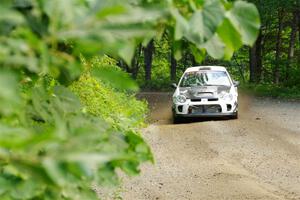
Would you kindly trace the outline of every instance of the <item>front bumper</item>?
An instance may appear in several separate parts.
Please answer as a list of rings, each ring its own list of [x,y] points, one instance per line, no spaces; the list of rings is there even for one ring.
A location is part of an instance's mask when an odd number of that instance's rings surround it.
[[[236,98],[235,100],[229,101],[225,101],[221,100],[211,101],[203,100],[200,102],[193,102],[190,100],[182,104],[180,103],[173,104],[172,111],[173,109],[173,115],[176,117],[188,117],[186,118],[193,117],[223,117],[236,115],[236,114],[238,110],[238,104]]]
[[[207,118],[211,117],[212,118],[223,117],[227,117],[236,115],[236,112],[231,112],[233,113],[200,113],[184,114],[174,114],[175,117],[188,118],[192,118],[196,117],[199,118],[204,117],[202,118]]]

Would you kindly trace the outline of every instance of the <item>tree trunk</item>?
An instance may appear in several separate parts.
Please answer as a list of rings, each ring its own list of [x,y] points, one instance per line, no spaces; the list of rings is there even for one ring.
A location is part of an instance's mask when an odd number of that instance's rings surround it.
[[[192,54],[191,56],[192,66],[198,66],[199,65],[196,60],[194,56]]]
[[[132,78],[135,79],[136,79],[139,71],[140,66],[139,59],[141,55],[142,47],[141,43],[138,47],[132,62]]]
[[[117,65],[122,69],[128,73],[131,73],[131,71],[128,65],[121,59],[119,59]]]
[[[290,66],[294,57],[294,49],[296,41],[297,32],[298,24],[298,18],[296,9],[293,13],[293,18],[291,22],[291,30],[290,41],[288,53],[288,61],[286,67],[286,78],[285,76],[286,82],[289,78],[290,72]]]
[[[189,57],[190,52],[188,47],[188,43],[186,41],[182,40],[181,43],[181,49],[182,57],[180,61],[183,64],[184,68],[190,67],[190,65],[189,61],[190,61]]]
[[[256,82],[256,78],[254,77],[256,77],[255,70],[257,66],[256,50],[256,43],[252,46],[254,47],[250,47],[249,52],[249,58],[250,74],[250,81],[251,83],[255,83]]]
[[[152,64],[154,49],[154,40],[151,40],[148,45],[144,48],[144,56],[145,72],[145,78],[146,82],[149,82],[151,79],[151,74]]]
[[[171,51],[170,62],[171,66],[170,64],[171,68],[170,73],[171,81],[174,81],[172,82],[176,81],[176,72],[177,62],[174,56],[174,49],[175,48],[171,47]]]
[[[299,45],[300,47],[300,7],[299,9],[300,5],[298,4],[297,12],[298,26],[298,33]],[[298,60],[299,62],[297,63],[300,63],[300,54],[298,54]],[[298,67],[300,68],[300,64]]]
[[[262,33],[260,32],[258,37],[255,43],[252,48],[250,48],[249,52],[249,56],[250,74],[250,82],[253,83],[259,83],[261,79],[262,67]]]
[[[297,16],[298,20],[298,34],[299,44],[300,42],[300,11],[299,7],[300,3],[297,4],[298,9],[296,10],[297,14],[298,18]]]
[[[280,63],[281,53],[282,37],[283,21],[283,10],[281,7],[278,11],[278,29],[276,41],[276,50],[275,61],[274,76],[274,80],[273,80],[275,84],[279,84],[280,76]]]

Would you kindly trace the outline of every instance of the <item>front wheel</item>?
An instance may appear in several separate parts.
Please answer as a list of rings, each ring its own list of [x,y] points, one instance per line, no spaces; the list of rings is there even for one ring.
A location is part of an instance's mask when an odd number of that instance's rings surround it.
[[[229,118],[234,119],[238,119],[238,111],[237,111]]]
[[[173,116],[173,122],[174,124],[178,124],[182,122],[182,118],[177,116]]]

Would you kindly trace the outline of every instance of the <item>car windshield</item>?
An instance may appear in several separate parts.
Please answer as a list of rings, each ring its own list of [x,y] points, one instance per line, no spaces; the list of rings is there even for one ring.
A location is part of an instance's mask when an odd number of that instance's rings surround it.
[[[206,86],[231,86],[230,80],[226,72],[224,71],[198,71],[196,72],[187,72],[184,76],[180,84],[180,87],[187,87]]]

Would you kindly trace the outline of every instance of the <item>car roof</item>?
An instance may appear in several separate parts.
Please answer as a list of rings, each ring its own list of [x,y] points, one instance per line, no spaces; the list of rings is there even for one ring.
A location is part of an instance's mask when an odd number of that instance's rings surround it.
[[[192,72],[201,70],[205,70],[220,71],[227,71],[225,67],[221,66],[197,66],[195,67],[191,67],[187,68],[185,72]]]

